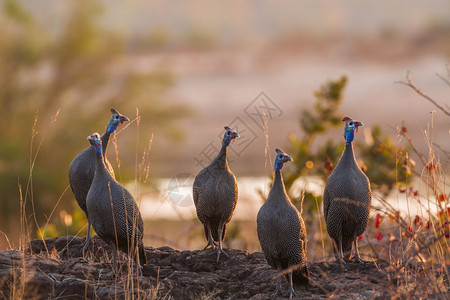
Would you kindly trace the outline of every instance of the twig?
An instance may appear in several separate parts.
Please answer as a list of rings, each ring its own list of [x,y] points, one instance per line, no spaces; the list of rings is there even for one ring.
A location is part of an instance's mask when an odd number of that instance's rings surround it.
[[[430,247],[433,244],[437,242],[447,234],[449,233],[447,232],[443,232],[443,233],[436,237],[433,237],[428,243],[424,244],[417,249],[414,253],[414,254],[410,256],[407,260],[403,261],[401,265],[397,268],[397,271],[404,267],[409,263],[423,250]]]
[[[424,155],[420,152],[418,150],[415,146],[415,145],[412,139],[408,134],[407,132],[403,132],[402,130],[401,134],[407,141],[409,144],[414,153],[419,157],[422,162],[424,166],[426,166],[428,162]]]
[[[7,235],[2,231],[0,231],[1,234],[3,235],[5,239],[8,244],[8,245],[12,251],[13,248],[11,244]]]
[[[443,112],[448,116],[450,117],[450,112],[440,105],[430,97],[423,92],[417,87],[416,87],[412,81],[411,76],[411,72],[409,71],[407,71],[407,75],[406,76],[407,82],[402,81],[398,81],[394,82],[397,83],[405,85],[411,88],[418,94],[429,101],[435,106]]]
[[[438,73],[435,74],[441,79],[448,85],[450,86],[450,81],[448,80],[444,77]]]
[[[433,142],[432,144],[437,148],[443,152],[447,157],[447,159],[450,159],[450,152],[445,150],[443,147],[438,144]]]

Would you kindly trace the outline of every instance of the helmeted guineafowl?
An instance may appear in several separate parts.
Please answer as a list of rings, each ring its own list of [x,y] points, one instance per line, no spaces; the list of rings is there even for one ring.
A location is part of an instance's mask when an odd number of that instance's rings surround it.
[[[200,171],[196,177],[193,184],[193,196],[198,218],[204,226],[205,236],[208,242],[204,249],[209,247],[216,248],[215,241],[218,242],[217,253],[217,262],[219,261],[221,252],[227,255],[222,249],[222,241],[224,240],[226,232],[226,224],[230,221],[236,205],[238,197],[238,188],[235,176],[229,168],[227,158],[227,148],[232,140],[240,136],[238,133],[225,125],[225,132],[222,143],[222,148],[216,157],[212,160],[210,164]]]
[[[114,249],[114,255],[113,262],[116,271],[116,252],[119,248],[137,261],[142,267],[146,262],[146,257],[142,240],[143,238],[143,221],[138,207],[133,197],[127,189],[115,180],[107,170],[102,154],[102,140],[97,132],[87,138],[95,150],[96,157],[95,168],[95,174],[86,199],[86,206],[92,226],[99,236]]]
[[[259,210],[257,217],[257,231],[259,240],[264,254],[269,265],[279,271],[297,265],[299,265],[297,270],[289,272],[289,291],[290,299],[294,294],[293,283],[304,284],[308,283],[309,271],[306,262],[307,239],[306,228],[303,220],[298,210],[291,202],[286,192],[281,172],[282,168],[287,161],[292,161],[291,157],[279,149],[276,149],[275,167],[273,185],[266,201]],[[281,294],[280,280],[278,276],[275,295]]]
[[[371,192],[369,179],[359,167],[355,158],[352,142],[359,126],[363,126],[363,123],[353,120],[347,116],[342,119],[345,123],[344,136],[346,143],[345,149],[336,167],[332,172],[327,181],[324,192],[323,201],[324,215],[329,235],[332,239],[334,252],[337,260],[341,265],[344,264],[344,259],[350,259],[353,243],[355,250],[355,261],[362,262],[358,251],[357,238],[365,231],[368,221],[370,205],[371,205]]]
[[[86,207],[86,198],[93,179],[94,178],[96,158],[95,151],[92,147],[88,147],[81,152],[74,158],[69,167],[69,182],[78,204],[85,214],[88,220],[88,228],[87,235],[84,247],[84,251],[88,247],[91,233],[91,224]],[[115,131],[117,127],[125,121],[130,121],[126,116],[122,115],[115,109],[111,109],[112,116],[107,126],[106,131],[101,137],[102,141],[102,151],[106,166],[112,177],[115,177],[113,169],[106,157],[106,151],[110,135]]]

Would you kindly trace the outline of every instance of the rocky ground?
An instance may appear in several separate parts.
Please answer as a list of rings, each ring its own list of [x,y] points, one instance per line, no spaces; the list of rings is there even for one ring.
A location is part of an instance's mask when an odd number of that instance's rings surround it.
[[[110,249],[100,238],[94,237],[90,254],[84,257],[82,251],[82,238],[69,236],[44,240],[33,240],[25,251],[11,250],[0,252],[0,298],[37,298],[41,299],[54,298],[58,299],[97,298],[103,299],[122,298],[135,299],[139,298],[154,299],[272,299],[271,294],[275,289],[274,277],[278,274],[268,266],[261,252],[249,253],[244,250],[225,250],[230,258],[222,256],[219,263],[215,263],[216,254],[215,250],[195,251],[179,251],[166,247],[157,248],[145,247],[149,262],[143,269],[141,277],[135,270],[128,273],[130,261],[124,257],[120,258],[121,270],[116,277],[112,270]],[[388,264],[383,261],[364,264],[348,263],[344,271],[335,263],[315,262],[309,264],[312,277],[311,283],[307,287],[297,286],[296,291],[298,299],[319,299],[333,297],[348,299],[378,299],[389,298],[396,293],[396,278],[390,273]],[[287,292],[287,282],[283,280],[282,290]]]

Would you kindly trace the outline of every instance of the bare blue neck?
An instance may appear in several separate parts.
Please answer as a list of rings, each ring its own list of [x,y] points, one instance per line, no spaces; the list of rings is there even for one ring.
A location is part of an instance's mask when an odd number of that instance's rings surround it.
[[[212,162],[213,165],[214,163],[216,168],[217,167],[221,169],[224,168],[228,168],[227,153],[227,146],[223,145],[220,151],[216,157]]]
[[[346,167],[349,167],[353,165],[357,165],[354,152],[353,144],[351,143],[347,143],[346,145],[343,153],[340,160],[340,164],[341,164]]]
[[[106,132],[101,136],[102,144],[102,152],[104,158],[105,156],[108,145],[110,136],[110,133]]]
[[[274,179],[272,189],[272,191],[280,192],[286,194],[286,192],[282,174],[280,170],[275,170],[274,173]]]

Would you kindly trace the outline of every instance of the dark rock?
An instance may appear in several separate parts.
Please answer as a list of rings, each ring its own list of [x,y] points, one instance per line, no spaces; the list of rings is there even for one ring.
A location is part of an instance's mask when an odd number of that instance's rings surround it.
[[[48,298],[54,294],[54,282],[51,277],[41,273],[34,273],[36,274],[25,276],[26,277],[30,276],[26,280],[25,284],[26,288],[23,297],[26,298],[35,298],[36,296],[39,298],[44,299]]]
[[[215,269],[214,265],[208,262],[197,262],[192,266],[191,270],[195,272],[211,272],[215,270]]]
[[[58,297],[73,298],[93,298],[94,287],[93,283],[89,282],[89,281],[77,278],[67,278],[61,282],[57,283],[55,289],[55,293]]]
[[[323,288],[326,290],[330,292],[334,291],[337,287],[337,286],[334,282],[330,282],[325,284],[324,283]]]
[[[86,255],[82,251],[84,240],[77,237],[68,236],[50,239],[31,241],[25,252],[14,250],[0,251],[0,299],[4,298],[107,299],[199,299],[273,299],[271,296],[275,289],[277,272],[268,265],[262,253],[249,253],[245,250],[225,249],[230,258],[223,256],[219,263],[215,262],[217,252],[213,250],[177,251],[169,247],[152,248],[147,246],[145,250],[150,262],[142,268],[142,276],[137,276],[137,270],[124,254],[119,257],[119,271],[117,275],[112,271],[111,258],[112,249],[98,237],[93,237]],[[295,299],[324,299],[331,296],[338,298],[391,298],[396,289],[385,288],[394,284],[395,276],[390,276],[390,282],[386,274],[389,264],[378,260],[377,265],[350,263],[346,265],[347,271],[343,272],[336,263],[313,262],[309,264],[313,283],[305,287],[295,287],[297,295]],[[287,292],[288,285],[286,280],[282,277],[282,291]],[[26,281],[26,293],[21,293],[21,279]],[[413,268],[420,268],[416,263]]]

